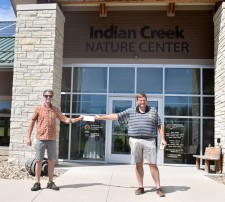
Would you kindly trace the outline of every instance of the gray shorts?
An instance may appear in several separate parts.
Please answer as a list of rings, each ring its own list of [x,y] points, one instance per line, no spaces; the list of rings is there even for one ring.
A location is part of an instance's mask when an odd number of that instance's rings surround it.
[[[36,153],[35,157],[37,161],[40,161],[44,159],[45,149],[47,149],[47,152],[48,160],[55,160],[55,161],[57,160],[56,151],[56,140],[36,140],[36,142],[35,149]]]
[[[144,161],[149,164],[156,164],[157,160],[156,147],[156,142],[154,138],[148,139],[138,139],[130,137],[129,140],[129,142],[131,150],[132,159],[134,163],[144,163]]]

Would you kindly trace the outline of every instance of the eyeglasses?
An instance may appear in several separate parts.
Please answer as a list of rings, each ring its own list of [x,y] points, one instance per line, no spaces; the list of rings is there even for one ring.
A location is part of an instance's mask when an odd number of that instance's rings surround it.
[[[52,95],[44,95],[45,98],[49,98],[47,97],[51,98],[54,96]]]

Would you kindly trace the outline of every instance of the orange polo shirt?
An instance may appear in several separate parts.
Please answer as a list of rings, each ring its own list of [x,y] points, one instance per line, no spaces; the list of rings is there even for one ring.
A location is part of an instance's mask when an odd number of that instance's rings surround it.
[[[36,121],[37,127],[37,129],[36,138],[40,140],[55,140],[56,138],[56,119],[58,119],[61,121],[66,122],[67,118],[59,109],[53,106],[49,107],[46,107],[45,104],[42,104],[37,107],[34,112],[32,118],[33,121]]]

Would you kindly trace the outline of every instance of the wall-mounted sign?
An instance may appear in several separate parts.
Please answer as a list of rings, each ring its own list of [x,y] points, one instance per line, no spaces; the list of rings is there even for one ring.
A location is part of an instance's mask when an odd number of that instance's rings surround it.
[[[214,38],[213,15],[212,11],[195,11],[177,11],[175,17],[171,18],[167,17],[165,11],[111,11],[106,18],[100,18],[97,12],[93,11],[85,12],[64,12],[66,19],[65,23],[64,52],[64,58],[119,58],[175,58],[208,59],[213,58],[213,44]]]
[[[177,161],[179,162],[182,158],[183,148],[184,144],[183,141],[185,129],[186,129],[184,125],[182,124],[167,124],[165,127],[165,133],[167,144],[166,148],[165,149],[165,161],[170,162]]]

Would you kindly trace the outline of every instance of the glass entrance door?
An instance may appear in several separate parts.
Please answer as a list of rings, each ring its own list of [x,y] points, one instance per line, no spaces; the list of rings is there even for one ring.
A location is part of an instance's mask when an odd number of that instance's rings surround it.
[[[130,149],[129,144],[129,138],[127,132],[127,125],[120,125],[118,121],[116,119],[115,121],[111,121],[109,122],[108,133],[109,134],[108,143],[107,161],[111,163],[130,163],[131,161]],[[111,98],[109,108],[110,106],[110,114],[113,113],[118,113],[135,106],[135,99],[133,98],[121,98],[115,97],[117,98]]]
[[[131,163],[131,159],[129,141],[127,126],[128,125],[120,125],[118,121],[116,120],[114,121],[109,121],[108,123],[107,130],[107,134],[109,134],[107,140],[107,152],[106,161],[110,163]],[[131,107],[133,108],[136,107],[136,99],[134,98],[115,97],[111,97],[109,101],[110,101],[109,109],[109,113],[118,113],[123,111]],[[162,120],[162,105],[161,98],[148,98],[148,105],[156,108]],[[157,161],[159,165],[163,163],[163,152],[160,150],[158,150],[158,157]],[[160,138],[157,139],[159,146],[160,140]]]

